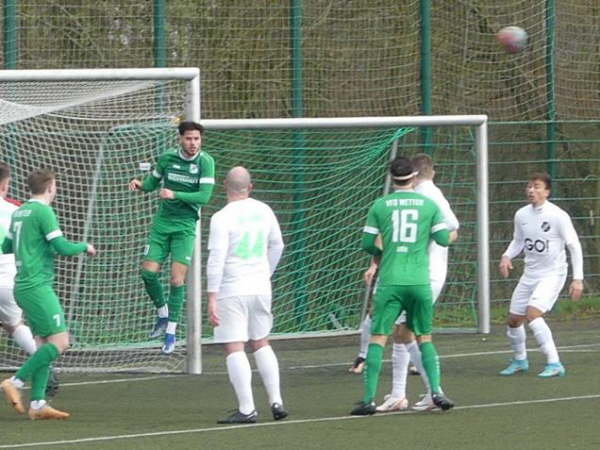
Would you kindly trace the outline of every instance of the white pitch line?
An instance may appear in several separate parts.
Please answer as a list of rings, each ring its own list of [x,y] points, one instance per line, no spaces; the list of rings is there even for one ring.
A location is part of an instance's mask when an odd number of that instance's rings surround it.
[[[176,435],[211,432],[214,431],[229,431],[227,430],[292,425],[336,421],[367,419],[365,416],[339,416],[319,418],[291,420],[280,422],[271,422],[252,424],[177,430],[119,435],[105,436],[56,441],[34,442],[15,444],[10,444],[0,445],[0,448],[11,448],[32,447],[73,444],[79,444],[106,441]],[[547,403],[566,401],[594,399],[600,398],[600,394],[592,394],[592,395],[564,397],[534,400],[459,406],[454,410],[463,410],[513,406]],[[370,416],[371,419],[399,415],[423,414],[422,412],[412,411],[401,411],[403,412],[381,414],[379,415]],[[437,415],[443,412],[435,412]]]
[[[149,380],[162,379],[169,377],[176,377],[185,376],[185,374],[177,375],[167,374],[165,375],[159,375],[116,379],[110,380],[101,380],[61,383],[61,386],[67,387],[117,383],[145,381]],[[512,350],[500,350],[498,351],[464,353],[460,353],[447,355],[439,355],[440,359],[445,359],[492,355],[512,353]],[[340,362],[338,363],[331,363],[308,365],[291,366],[286,368],[282,368],[282,370],[293,370],[314,369],[332,367],[345,366],[349,364],[348,362]],[[582,344],[580,345],[558,347],[558,350],[565,352],[584,352],[586,348],[593,347],[600,347],[600,344]],[[227,371],[216,371],[214,372],[206,372],[202,375],[209,376],[217,376],[226,375]],[[539,349],[527,349],[528,352],[539,352]],[[383,363],[391,363],[390,359],[384,359]],[[589,351],[600,351],[598,350],[586,350]]]

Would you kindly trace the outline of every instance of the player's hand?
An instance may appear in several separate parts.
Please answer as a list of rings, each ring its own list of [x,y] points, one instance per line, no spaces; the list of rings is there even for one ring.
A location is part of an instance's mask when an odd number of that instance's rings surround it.
[[[458,233],[456,230],[452,230],[454,231],[449,232],[449,242],[451,243],[455,242],[458,238]]]
[[[370,287],[373,282],[374,278],[378,268],[378,265],[372,262],[368,269],[364,272],[364,280],[366,285]]]
[[[133,191],[140,190],[142,185],[142,183],[139,179],[135,178],[129,182],[129,183],[128,187],[129,191]]]
[[[506,256],[502,256],[499,266],[499,271],[502,277],[507,278],[510,272],[513,268],[511,260]]]
[[[159,197],[163,199],[174,199],[175,197],[175,195],[173,191],[169,189],[163,188],[161,188],[159,192]]]
[[[208,314],[209,322],[214,326],[220,326],[220,320],[217,314],[217,311],[216,293],[208,293]]]
[[[580,299],[583,291],[583,281],[581,280],[573,280],[570,285],[569,288],[569,293],[573,301],[576,301]]]
[[[87,244],[87,248],[86,253],[90,256],[95,256],[97,252],[96,251],[95,247],[91,244]]]

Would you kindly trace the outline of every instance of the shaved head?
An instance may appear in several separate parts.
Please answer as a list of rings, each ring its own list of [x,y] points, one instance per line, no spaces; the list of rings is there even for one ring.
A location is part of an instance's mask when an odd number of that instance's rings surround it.
[[[229,171],[226,177],[225,183],[227,191],[233,194],[249,194],[252,186],[250,174],[247,169],[241,166],[236,166]]]

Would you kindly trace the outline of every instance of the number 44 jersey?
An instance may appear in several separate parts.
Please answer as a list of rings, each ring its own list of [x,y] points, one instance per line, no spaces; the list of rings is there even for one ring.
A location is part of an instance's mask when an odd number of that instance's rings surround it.
[[[210,253],[207,269],[207,292],[218,292],[220,298],[234,296],[271,294],[271,285],[270,278],[279,260],[284,245],[278,221],[270,206],[251,197],[241,200],[232,201],[211,217],[208,246]]]
[[[368,234],[376,235],[380,234],[382,238],[383,251],[379,267],[379,284],[383,286],[388,285],[424,285],[429,283],[429,264],[427,251],[430,240],[435,233],[444,231],[447,235],[447,227],[442,214],[435,202],[424,196],[411,190],[399,190],[375,201],[368,214],[366,225],[363,231]]]

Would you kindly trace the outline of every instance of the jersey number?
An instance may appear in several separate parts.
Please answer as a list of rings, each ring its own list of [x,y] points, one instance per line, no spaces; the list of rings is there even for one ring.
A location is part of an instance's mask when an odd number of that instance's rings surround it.
[[[234,251],[235,255],[240,258],[245,260],[253,258],[259,258],[263,256],[265,247],[264,238],[264,233],[261,231],[257,233],[245,231],[241,240],[236,247]]]
[[[404,209],[402,210],[394,210],[392,214],[393,231],[392,234],[392,242],[397,243],[395,242],[414,243],[417,239],[417,230],[419,211],[415,209]]]
[[[60,314],[56,314],[52,316],[56,323],[56,325],[58,328],[61,324],[61,319]]]
[[[15,235],[14,238],[14,249],[12,250],[16,250],[18,248],[18,244],[20,239],[20,235],[21,229],[23,223],[21,222],[14,222]]]

